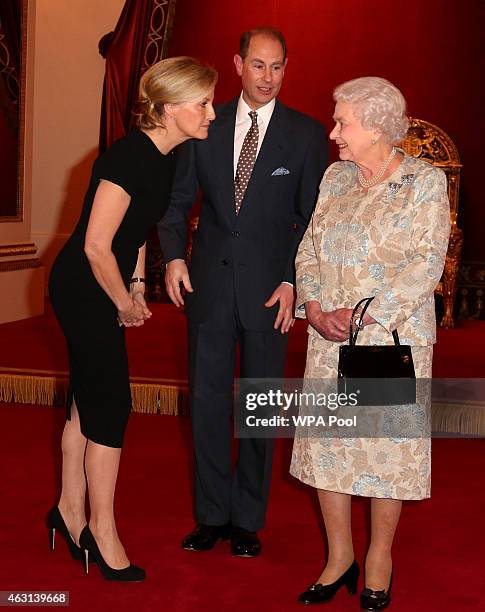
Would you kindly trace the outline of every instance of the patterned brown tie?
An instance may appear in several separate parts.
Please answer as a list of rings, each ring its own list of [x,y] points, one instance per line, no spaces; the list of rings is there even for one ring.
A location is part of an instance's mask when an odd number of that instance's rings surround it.
[[[249,113],[252,123],[244,139],[238,161],[235,178],[235,205],[236,215],[239,213],[248,183],[256,160],[259,134],[259,130],[257,120],[257,114],[254,110]]]

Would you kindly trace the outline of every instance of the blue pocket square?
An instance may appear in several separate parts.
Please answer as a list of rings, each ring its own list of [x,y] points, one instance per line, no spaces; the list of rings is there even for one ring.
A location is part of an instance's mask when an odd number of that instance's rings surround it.
[[[290,172],[287,168],[281,167],[280,167],[273,171],[271,176],[277,176],[290,174]]]

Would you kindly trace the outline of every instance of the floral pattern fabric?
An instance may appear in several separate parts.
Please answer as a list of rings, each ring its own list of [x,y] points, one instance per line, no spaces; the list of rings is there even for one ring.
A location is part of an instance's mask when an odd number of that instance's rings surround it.
[[[305,317],[304,304],[312,299],[318,301],[324,311],[353,307],[362,297],[375,296],[367,311],[378,323],[364,328],[359,335],[359,343],[381,345],[394,343],[390,332],[397,328],[401,343],[411,345],[417,378],[430,378],[432,371],[432,346],[436,338],[434,291],[443,270],[450,229],[449,203],[444,173],[426,162],[404,155],[402,162],[389,179],[365,192],[357,183],[357,166],[350,162],[337,162],[328,168],[322,181],[317,205],[296,257],[297,317]],[[328,438],[316,439],[297,435],[294,442],[290,473],[313,487],[356,495],[401,499],[420,499],[430,496],[430,439],[350,438]],[[325,340],[310,326],[305,378],[337,378],[339,344]],[[418,398],[422,408],[430,410],[428,395]]]
[[[350,162],[337,162],[328,168],[322,180],[318,202],[310,223],[300,245],[296,260],[297,317],[305,317],[304,303],[310,300],[319,301],[324,312],[340,308],[352,308],[363,297],[376,296],[367,311],[379,324],[366,327],[362,335],[362,342],[369,344],[388,344],[393,342],[389,332],[398,329],[402,343],[417,346],[433,344],[436,338],[434,303],[434,290],[441,277],[448,244],[450,225],[450,216],[445,173],[426,162],[405,155],[400,165],[387,181],[372,188],[366,193],[357,183],[357,166]],[[309,334],[318,336],[317,332],[310,327]]]

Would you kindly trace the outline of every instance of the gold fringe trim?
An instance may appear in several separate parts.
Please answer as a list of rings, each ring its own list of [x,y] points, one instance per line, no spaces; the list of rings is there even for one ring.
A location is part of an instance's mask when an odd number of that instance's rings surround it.
[[[0,401],[5,402],[36,404],[55,406],[63,406],[66,402],[69,379],[66,372],[38,370],[27,371],[14,368],[1,368],[0,373]],[[189,415],[187,382],[170,379],[146,379],[139,377],[131,377],[132,411],[136,413],[170,415]],[[432,406],[432,431],[443,433],[452,433],[485,436],[485,403],[476,401],[458,403],[449,403],[435,402]]]
[[[0,401],[5,402],[37,404],[55,406],[65,406],[69,382],[67,373],[51,371],[28,371],[12,368],[7,369],[3,368],[0,372]],[[152,379],[145,379],[138,377],[131,379],[132,411],[145,414],[188,415],[188,394],[187,385],[184,381]]]
[[[432,431],[443,433],[452,433],[483,436],[485,435],[485,403],[477,401],[463,401],[458,403],[448,403],[434,402],[432,405]]]
[[[37,404],[56,406],[65,404],[67,396],[68,380],[67,378],[62,379],[54,376],[36,376],[21,374],[6,374],[0,371],[0,401],[11,402]]]
[[[170,385],[150,384],[132,383],[131,382],[132,404],[132,411],[145,414],[182,415],[188,414],[188,392],[186,387]]]

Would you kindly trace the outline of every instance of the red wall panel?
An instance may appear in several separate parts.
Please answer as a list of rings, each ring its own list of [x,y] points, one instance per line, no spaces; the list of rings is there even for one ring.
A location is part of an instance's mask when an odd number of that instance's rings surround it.
[[[242,31],[258,25],[270,24],[280,28],[287,38],[289,62],[280,98],[286,103],[321,120],[331,130],[333,109],[332,90],[338,84],[356,76],[373,75],[388,78],[400,88],[408,101],[409,114],[432,122],[443,128],[456,143],[463,163],[461,199],[462,216],[461,224],[465,232],[465,255],[466,259],[485,260],[485,243],[480,222],[484,219],[481,177],[483,160],[481,142],[484,135],[484,101],[482,81],[483,61],[481,38],[484,27],[482,0],[408,0],[404,2],[389,0],[226,0],[178,0],[174,33],[170,50],[171,55],[188,54],[210,62],[219,70],[220,78],[216,94],[216,101],[227,100],[239,93],[240,83],[235,73],[232,61]]]

